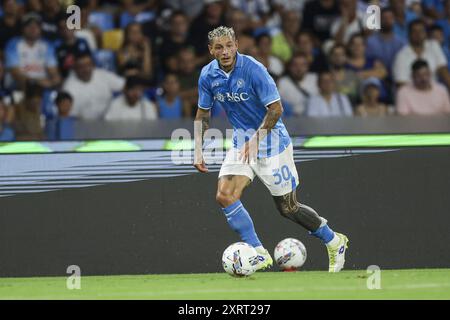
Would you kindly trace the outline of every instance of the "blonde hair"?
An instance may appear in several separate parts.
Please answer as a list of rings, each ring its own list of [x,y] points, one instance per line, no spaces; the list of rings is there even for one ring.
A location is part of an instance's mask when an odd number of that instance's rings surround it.
[[[208,33],[208,43],[211,44],[214,40],[214,39],[226,36],[230,37],[234,40],[236,39],[234,30],[231,27],[219,26]]]

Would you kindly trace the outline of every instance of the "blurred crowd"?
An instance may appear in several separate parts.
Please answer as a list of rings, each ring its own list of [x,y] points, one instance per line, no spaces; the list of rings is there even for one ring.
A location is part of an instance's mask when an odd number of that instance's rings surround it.
[[[283,117],[303,117],[356,116],[365,117],[397,115],[450,115],[449,91],[450,87],[450,0],[205,0],[0,0],[0,141],[44,139],[48,140],[71,139],[75,121],[117,121],[192,118],[197,108],[197,83],[201,68],[211,60],[207,44],[207,33],[221,24],[234,27],[241,53],[251,55],[264,64],[277,83],[285,111]],[[372,4],[380,6],[381,30],[370,30],[367,26],[367,7]],[[68,29],[66,7],[76,4],[80,9],[79,29]],[[225,117],[224,111],[215,105],[212,111],[212,117]]]

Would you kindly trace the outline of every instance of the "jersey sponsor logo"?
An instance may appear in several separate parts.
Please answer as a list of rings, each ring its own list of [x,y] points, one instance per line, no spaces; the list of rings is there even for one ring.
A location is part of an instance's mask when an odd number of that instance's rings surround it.
[[[231,92],[221,93],[220,92],[215,95],[215,99],[219,101],[220,102],[226,102],[224,101],[231,102],[237,102],[246,101],[250,98],[248,93],[244,92],[239,93],[235,92]]]

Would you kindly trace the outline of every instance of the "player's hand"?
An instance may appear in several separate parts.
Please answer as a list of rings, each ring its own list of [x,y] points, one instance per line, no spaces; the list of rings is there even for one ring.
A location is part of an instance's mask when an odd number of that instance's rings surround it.
[[[194,164],[194,166],[199,172],[203,173],[207,173],[208,171],[208,169],[205,164],[204,160],[202,160],[202,162],[198,164]]]
[[[248,164],[251,162],[255,162],[257,158],[258,150],[258,145],[257,140],[252,138],[243,145],[240,152],[240,157],[239,159],[244,162],[242,163]]]

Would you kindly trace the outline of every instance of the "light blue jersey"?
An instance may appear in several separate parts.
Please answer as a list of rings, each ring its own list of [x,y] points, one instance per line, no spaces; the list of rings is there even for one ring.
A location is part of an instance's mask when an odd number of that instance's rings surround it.
[[[199,92],[198,107],[209,111],[216,102],[224,109],[233,128],[233,147],[240,148],[261,125],[268,109],[268,105],[281,99],[275,83],[265,67],[253,58],[249,56],[237,53],[235,67],[228,75],[220,67],[216,59],[211,62],[202,69],[198,84]],[[289,135],[281,119],[279,119],[272,131],[259,145],[259,158],[270,157],[282,152],[291,142]]]
[[[17,37],[10,40],[7,44],[5,50],[5,64],[6,68],[13,68],[18,67],[27,77],[35,79],[43,79],[47,76],[47,72],[46,68],[52,67],[56,67],[57,63],[53,46],[48,42],[41,39],[35,42],[33,46],[29,46],[23,37]]]

